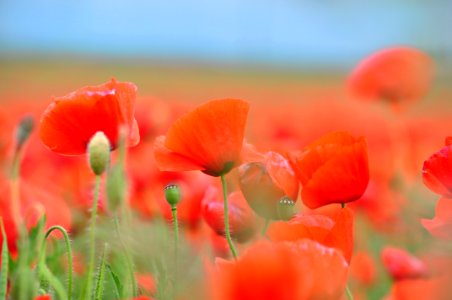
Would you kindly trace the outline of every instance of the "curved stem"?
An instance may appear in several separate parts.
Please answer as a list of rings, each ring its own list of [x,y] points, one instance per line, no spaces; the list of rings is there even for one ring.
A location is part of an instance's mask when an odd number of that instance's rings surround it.
[[[91,298],[92,293],[91,288],[92,290],[92,279],[94,270],[95,260],[95,232],[96,228],[97,210],[99,198],[99,192],[101,179],[101,175],[97,175],[96,178],[95,183],[93,203],[91,214],[90,242],[89,251],[89,260],[88,271],[86,279],[87,281],[85,293],[88,293],[88,298]]]
[[[59,280],[49,269],[46,264],[45,258],[46,246],[46,239],[50,234],[54,230],[59,230],[61,229],[56,227],[62,228],[65,233],[66,231],[61,226],[53,226],[47,231],[43,239],[39,256],[38,265],[39,273],[43,278],[49,282],[50,286],[52,286],[57,294],[59,299],[69,299],[67,295],[63,285]],[[72,281],[72,273],[71,275],[71,279]],[[72,285],[71,281],[70,285]]]
[[[229,224],[228,205],[227,192],[227,188],[225,179],[224,175],[221,175],[221,180],[223,189],[224,207],[224,215],[225,233],[228,244],[231,252],[235,260],[236,258],[237,260],[237,252],[235,248],[231,238]]]
[[[47,231],[44,238],[43,247],[45,247],[45,241],[52,231],[57,230],[61,232],[63,234],[65,242],[68,259],[68,288],[67,286],[68,292],[68,297],[67,295],[68,300],[71,300],[72,296],[73,274],[73,261],[72,250],[70,240],[67,232],[62,226],[56,225],[51,227],[47,230]]]
[[[116,233],[117,233],[120,244],[123,249],[129,274],[131,280],[133,297],[137,297],[138,293],[137,289],[137,285],[134,272],[133,262],[124,243],[120,230],[120,228],[119,219],[117,215],[115,215],[114,220]]]

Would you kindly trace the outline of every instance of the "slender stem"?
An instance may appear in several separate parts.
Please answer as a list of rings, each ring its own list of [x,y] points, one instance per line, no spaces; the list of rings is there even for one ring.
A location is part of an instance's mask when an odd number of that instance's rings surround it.
[[[348,284],[345,289],[345,290],[348,300],[353,300],[354,298],[348,286]]]
[[[228,242],[229,247],[234,259],[237,259],[237,252],[232,241],[230,233],[229,223],[228,206],[227,191],[227,187],[224,175],[221,175],[221,180],[223,189],[224,207],[224,216],[225,232],[226,238]]]
[[[100,265],[98,269],[98,273],[96,283],[94,297],[95,300],[101,300],[103,297],[104,283],[105,264],[107,253],[107,244],[105,244],[103,252],[101,259]]]
[[[44,261],[40,263],[39,268],[40,275],[44,277],[55,290],[56,294],[58,295],[58,299],[68,299],[63,285],[62,284],[51,272],[46,265]]]
[[[345,203],[341,203],[341,208],[345,208]]]
[[[16,149],[12,162],[10,183],[11,185],[11,205],[12,215],[15,223],[18,228],[21,228],[22,224],[22,219],[20,213],[20,196],[19,187],[20,181],[20,164],[22,155],[22,151],[20,149]]]
[[[174,244],[175,260],[177,263],[178,256],[178,238],[179,234],[178,223],[177,210],[177,206],[175,205],[171,207],[172,212],[173,222],[174,240]],[[177,268],[177,264],[176,265],[176,270]]]
[[[59,280],[49,269],[46,264],[45,254],[46,250],[46,240],[47,238],[53,230],[59,230],[67,234],[65,230],[60,226],[53,226],[48,230],[43,238],[38,262],[39,274],[53,287],[57,294],[59,299],[70,299],[70,295],[71,294],[67,295],[63,285]],[[71,280],[69,281],[70,289],[72,289],[72,273],[70,276]],[[69,290],[69,285],[67,289]],[[71,254],[71,250],[70,251]]]
[[[70,240],[67,232],[62,226],[56,225],[51,227],[46,231],[45,238],[44,237],[43,247],[45,247],[45,241],[52,231],[57,230],[61,232],[63,234],[65,242],[68,260],[68,288],[67,286],[68,292],[68,300],[71,300],[72,296],[73,274],[73,261],[72,250]],[[43,252],[41,252],[41,255],[43,255]]]
[[[179,234],[178,223],[177,211],[177,207],[176,205],[172,205],[171,210],[172,210],[173,224],[174,244],[174,279],[173,277],[174,283],[174,292],[175,294],[177,289],[178,273],[178,238]]]
[[[90,218],[91,224],[90,233],[89,256],[89,261],[87,277],[86,290],[85,292],[88,293],[88,299],[90,299],[92,294],[92,279],[94,270],[95,260],[95,232],[96,228],[97,210],[99,198],[99,192],[100,188],[101,176],[96,174],[94,193],[93,204],[91,214],[91,220]]]
[[[131,280],[133,297],[137,297],[138,293],[137,289],[137,285],[134,272],[133,262],[129,254],[126,246],[124,243],[120,230],[119,217],[115,214],[114,220],[116,233],[117,233],[119,241],[124,252],[125,257],[127,266],[129,272],[130,280]]]
[[[262,229],[261,234],[263,236],[265,236],[267,231],[268,225],[269,227],[270,220],[271,219],[267,218],[266,217],[264,225]]]
[[[1,262],[0,287],[0,300],[6,300],[7,298],[8,272],[9,274],[9,253],[7,240],[7,236],[5,231],[3,221],[3,219],[0,215],[0,227],[3,240],[2,243],[1,259],[2,263]]]

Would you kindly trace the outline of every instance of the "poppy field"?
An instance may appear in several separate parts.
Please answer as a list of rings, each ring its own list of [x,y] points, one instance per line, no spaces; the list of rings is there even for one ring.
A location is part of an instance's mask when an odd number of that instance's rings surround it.
[[[441,71],[440,62],[429,53],[410,47],[389,47],[370,53],[346,72],[323,74],[265,69],[252,70],[216,69],[212,66],[112,65],[106,63],[2,62],[5,71],[0,74],[0,198],[1,252],[0,299],[146,299],[255,300],[342,299],[450,299],[452,294],[452,117],[450,75]]]

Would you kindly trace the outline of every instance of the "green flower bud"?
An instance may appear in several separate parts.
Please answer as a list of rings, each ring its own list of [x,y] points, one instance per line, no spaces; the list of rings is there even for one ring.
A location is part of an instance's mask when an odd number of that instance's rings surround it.
[[[181,197],[180,190],[178,186],[173,184],[168,184],[164,189],[166,201],[173,207],[174,206],[179,202]]]
[[[87,151],[88,152],[89,164],[93,172],[97,175],[102,175],[105,171],[109,163],[110,157],[110,143],[108,139],[103,132],[99,131],[94,134],[94,135],[91,139],[88,144]]]
[[[26,117],[22,118],[17,128],[16,134],[17,148],[20,149],[27,140],[29,137],[34,127],[34,120],[32,116],[24,116]]]

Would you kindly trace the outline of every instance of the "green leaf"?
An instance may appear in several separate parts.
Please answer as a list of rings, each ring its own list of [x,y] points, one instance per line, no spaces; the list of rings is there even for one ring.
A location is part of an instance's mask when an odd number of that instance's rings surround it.
[[[3,239],[2,245],[1,262],[0,288],[0,300],[2,300],[6,299],[7,289],[8,274],[9,260],[9,253],[8,249],[7,238],[3,223],[3,219],[1,217],[0,220],[1,231]]]
[[[112,277],[115,284],[115,288],[116,288],[115,292],[116,292],[117,299],[121,299],[121,297],[123,290],[123,286],[118,276],[113,270],[110,264],[107,263],[105,264],[110,273],[111,277]]]
[[[107,246],[108,245],[105,245],[100,264],[98,271],[97,279],[95,289],[95,300],[102,300],[103,296],[104,280],[105,274],[104,276],[105,270]]]

